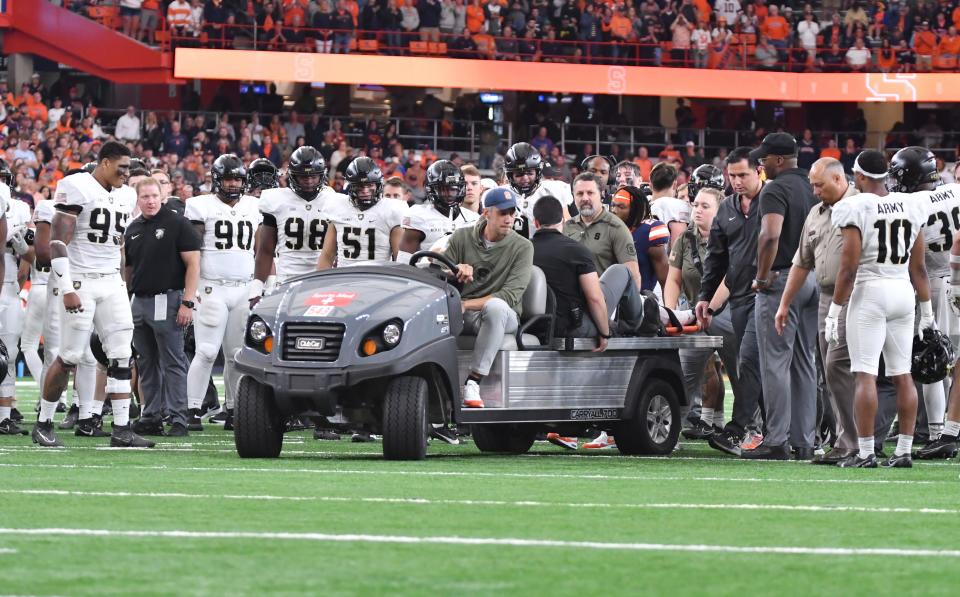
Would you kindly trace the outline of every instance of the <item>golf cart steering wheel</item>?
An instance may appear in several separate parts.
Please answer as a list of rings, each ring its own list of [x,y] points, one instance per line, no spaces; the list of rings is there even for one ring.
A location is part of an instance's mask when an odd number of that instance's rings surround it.
[[[456,264],[443,254],[437,252],[422,250],[414,253],[410,258],[409,265],[414,266],[423,258],[431,258],[441,263],[455,277],[459,274],[459,270]]]

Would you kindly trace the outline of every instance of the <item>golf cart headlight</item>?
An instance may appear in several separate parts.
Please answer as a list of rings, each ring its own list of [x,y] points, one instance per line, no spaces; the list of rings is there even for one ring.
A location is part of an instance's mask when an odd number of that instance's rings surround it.
[[[257,319],[250,324],[249,331],[250,339],[257,343],[262,344],[270,334],[267,326],[265,322],[259,319]]]
[[[389,323],[383,328],[382,337],[385,343],[389,346],[395,346],[400,341],[401,335],[401,329],[396,323]]]

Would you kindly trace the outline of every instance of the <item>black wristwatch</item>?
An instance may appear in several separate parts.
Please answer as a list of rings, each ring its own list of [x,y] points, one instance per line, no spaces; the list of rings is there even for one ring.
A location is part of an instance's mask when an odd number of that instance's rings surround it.
[[[598,332],[598,334],[601,338],[608,339],[612,338],[612,334],[605,335],[603,334]]]
[[[186,307],[192,309],[195,307],[195,303],[193,301],[185,300],[181,300],[181,305]]]

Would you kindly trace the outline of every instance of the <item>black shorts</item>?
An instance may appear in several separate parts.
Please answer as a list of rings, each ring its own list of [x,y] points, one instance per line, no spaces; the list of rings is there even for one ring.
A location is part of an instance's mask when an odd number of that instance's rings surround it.
[[[121,17],[132,17],[140,15],[140,8],[132,8],[121,6],[120,9],[120,13]]]

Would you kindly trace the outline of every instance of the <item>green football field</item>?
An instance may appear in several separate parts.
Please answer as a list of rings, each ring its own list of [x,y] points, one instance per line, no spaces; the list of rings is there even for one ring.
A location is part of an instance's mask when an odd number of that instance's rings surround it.
[[[432,443],[426,462],[384,462],[378,444],[314,441],[309,432],[288,433],[280,460],[239,460],[230,433],[208,425],[208,432],[160,442],[155,450],[111,450],[107,441],[82,439],[61,431],[67,450],[39,450],[26,438],[0,437],[0,593],[23,595],[133,594],[498,594],[813,595],[956,595],[960,585],[960,461],[920,463],[912,470],[845,470],[794,463],[751,463],[720,456],[701,442],[687,442],[670,458],[620,457],[616,451],[570,453],[541,442],[526,457],[483,456],[471,443],[455,447]],[[31,382],[17,384],[22,406],[37,395]]]

